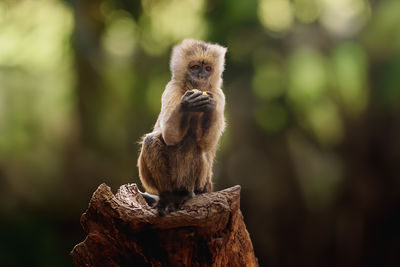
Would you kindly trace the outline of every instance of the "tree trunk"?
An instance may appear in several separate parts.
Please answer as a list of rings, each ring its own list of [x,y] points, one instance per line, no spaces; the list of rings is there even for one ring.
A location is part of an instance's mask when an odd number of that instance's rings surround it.
[[[107,185],[101,184],[93,195],[88,208],[81,218],[82,227],[88,234],[85,240],[74,247],[71,253],[75,266],[189,266],[258,266],[250,238],[245,226],[240,208],[240,186],[235,186],[221,191],[198,195],[184,204],[181,209],[161,217],[157,215],[157,210],[148,206],[135,184],[122,185],[115,196]]]

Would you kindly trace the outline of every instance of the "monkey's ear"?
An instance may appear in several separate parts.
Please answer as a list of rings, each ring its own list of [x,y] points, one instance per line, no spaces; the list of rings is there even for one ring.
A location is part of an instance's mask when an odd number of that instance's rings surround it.
[[[216,45],[216,48],[218,52],[219,64],[219,69],[221,73],[224,71],[225,61],[225,56],[227,52],[227,48],[219,45]]]
[[[216,45],[217,50],[220,58],[220,60],[224,61],[225,60],[225,56],[227,52],[227,48],[219,45]]]
[[[183,72],[182,68],[186,66],[184,58],[185,53],[184,52],[185,48],[194,40],[190,39],[185,39],[185,40],[178,44],[173,47],[170,62],[170,69],[173,75],[174,76],[178,74]]]
[[[225,47],[221,47],[222,49],[222,54],[224,57],[227,52],[227,48]]]
[[[222,47],[223,51],[222,49],[222,56],[225,63],[225,57],[228,50],[226,47]]]
[[[224,57],[225,57],[226,51],[227,53],[227,48],[222,46],[218,44],[213,44],[212,46],[214,50],[215,51],[217,52],[219,56]]]

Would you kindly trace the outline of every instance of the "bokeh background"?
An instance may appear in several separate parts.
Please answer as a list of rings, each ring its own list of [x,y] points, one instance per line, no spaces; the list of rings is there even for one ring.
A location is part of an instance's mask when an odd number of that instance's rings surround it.
[[[169,59],[171,46],[188,37],[217,42],[229,48],[223,86],[227,99],[226,115],[228,126],[222,140],[215,167],[215,188],[220,189],[237,184],[242,186],[242,210],[261,266],[400,266],[400,0],[172,0],[1,0],[0,5],[0,266],[71,266],[70,250],[86,236],[79,224],[80,215],[86,208],[91,195],[100,183],[105,182],[115,191],[122,183],[139,182],[136,164],[139,147],[137,142],[143,134],[150,131],[160,110],[160,95],[170,78]]]

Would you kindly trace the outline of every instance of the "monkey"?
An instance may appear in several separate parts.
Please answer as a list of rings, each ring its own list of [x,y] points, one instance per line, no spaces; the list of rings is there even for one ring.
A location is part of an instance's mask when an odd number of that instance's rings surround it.
[[[148,202],[156,204],[160,216],[176,210],[184,203],[195,195],[212,191],[213,165],[220,138],[225,128],[224,108],[225,104],[225,96],[221,88],[227,48],[219,45],[191,39],[186,39],[173,48],[170,61],[171,79],[166,86],[161,98],[161,110],[152,131],[142,137],[140,154],[138,160],[139,177],[146,192],[144,197]]]

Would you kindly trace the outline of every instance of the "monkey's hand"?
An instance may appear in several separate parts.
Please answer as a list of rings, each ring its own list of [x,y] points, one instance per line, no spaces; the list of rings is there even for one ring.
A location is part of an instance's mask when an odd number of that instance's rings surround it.
[[[214,110],[215,110],[216,106],[216,101],[213,97],[213,94],[211,92],[207,91],[205,91],[204,93],[203,91],[203,96],[205,92],[206,94],[209,98],[209,99],[208,103],[204,106],[204,110],[202,111],[206,112],[210,112]]]
[[[205,94],[201,91],[197,92],[193,90],[189,91],[188,91],[182,96],[181,103],[181,107],[183,111],[188,112],[205,112],[210,111],[214,109],[216,105],[216,101],[213,98],[213,96],[211,92],[206,92],[206,94]]]

